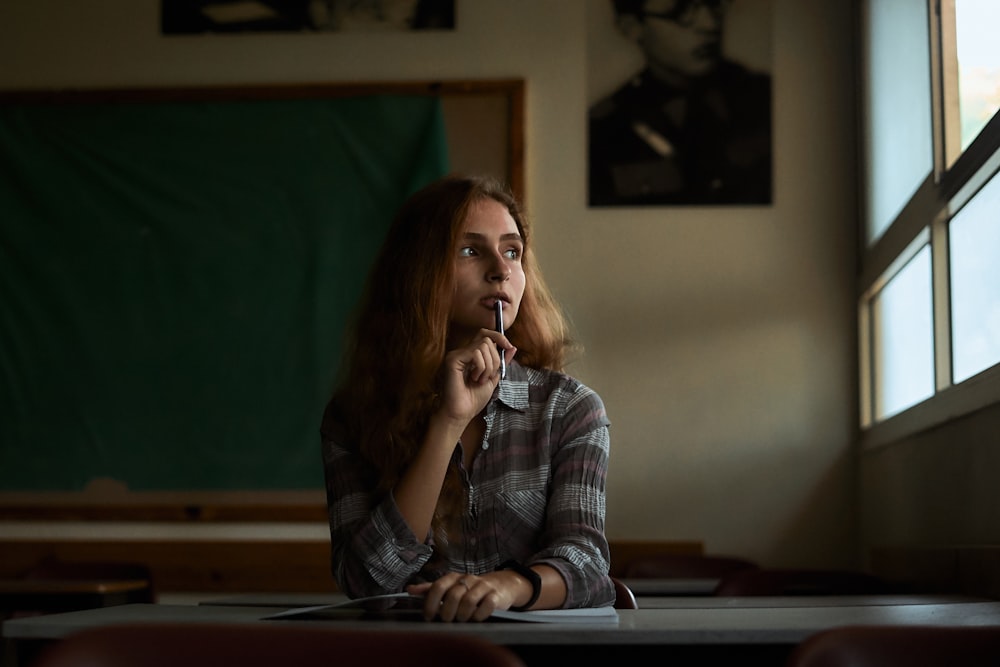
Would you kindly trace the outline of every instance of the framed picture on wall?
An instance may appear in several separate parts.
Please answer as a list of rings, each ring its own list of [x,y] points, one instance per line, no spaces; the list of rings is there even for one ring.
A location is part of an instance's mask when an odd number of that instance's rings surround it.
[[[770,17],[770,0],[590,0],[588,23],[588,206],[597,207],[684,205],[767,205],[772,203],[772,123]]]
[[[455,25],[454,14],[454,0],[161,0],[161,32],[166,35],[209,33],[393,31],[434,30],[453,30]]]

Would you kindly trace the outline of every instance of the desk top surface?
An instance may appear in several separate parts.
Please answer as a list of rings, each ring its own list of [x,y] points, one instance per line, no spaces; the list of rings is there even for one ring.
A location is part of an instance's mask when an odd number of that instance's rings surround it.
[[[851,624],[869,624],[1000,625],[1000,601],[911,604],[820,606],[674,608],[619,610],[619,623],[602,625],[509,622],[452,624],[386,620],[344,620],[322,621],[288,620],[261,620],[276,612],[275,607],[219,605],[184,605],[134,604],[8,620],[3,623],[3,637],[14,640],[39,639],[59,639],[84,628],[132,622],[253,623],[288,623],[359,628],[381,627],[388,631],[399,629],[471,634],[485,637],[497,643],[516,645],[579,644],[601,645],[674,644],[795,644],[811,634],[830,627]]]
[[[983,602],[992,602],[990,599],[956,595],[923,594],[919,595],[761,596],[726,597],[722,596],[645,596],[636,598],[640,609],[700,609],[791,607],[866,606],[914,605]],[[248,593],[199,601],[199,605],[220,606],[240,606],[286,608],[326,605],[341,603],[348,599],[344,593]]]
[[[150,587],[150,582],[146,580],[71,580],[29,579],[22,578],[18,579],[0,579],[0,596],[7,595],[17,595],[22,597],[28,594],[50,595],[55,594],[71,595],[76,594],[105,594],[140,590]]]
[[[652,595],[652,596],[681,595],[703,596],[712,595],[719,582],[719,578],[626,578],[622,580],[632,591],[637,597]]]
[[[636,599],[641,609],[745,609],[778,608],[879,606],[920,605],[942,605],[947,604],[996,602],[992,599],[957,595],[923,594],[925,595],[827,595],[805,596],[704,596],[688,597],[666,596],[649,596]]]

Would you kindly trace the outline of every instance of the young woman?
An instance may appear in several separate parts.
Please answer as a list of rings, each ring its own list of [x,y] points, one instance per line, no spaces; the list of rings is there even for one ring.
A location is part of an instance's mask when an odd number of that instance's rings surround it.
[[[332,544],[333,571],[340,588],[352,597],[406,591],[424,596],[424,616],[447,621],[483,621],[495,610],[609,606],[615,601],[604,528],[606,475],[610,441],[604,404],[596,393],[562,372],[569,345],[565,320],[546,287],[532,253],[530,231],[516,201],[501,185],[488,179],[453,176],[439,180],[413,195],[398,212],[372,269],[348,343],[342,380],[327,408],[321,429]],[[498,302],[507,334],[494,330]]]

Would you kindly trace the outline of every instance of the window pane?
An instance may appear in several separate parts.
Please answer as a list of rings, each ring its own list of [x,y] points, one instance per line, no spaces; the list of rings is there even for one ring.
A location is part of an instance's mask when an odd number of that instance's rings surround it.
[[[887,284],[873,300],[875,420],[880,421],[932,396],[934,392],[934,373],[932,315],[931,256],[929,246],[925,245]]]
[[[949,227],[949,247],[950,251],[953,363],[953,382],[958,383],[1000,361],[1000,258],[1000,176],[995,176],[952,220]]]
[[[958,65],[961,149],[965,150],[1000,107],[1000,49],[997,45],[997,28],[1000,24],[1000,2],[996,0],[955,0],[957,61]]]
[[[867,140],[867,229],[869,244],[878,239],[933,168],[933,135],[931,109],[928,3],[911,0],[869,0],[869,22],[865,42],[869,76],[866,93],[868,115],[866,132]]]

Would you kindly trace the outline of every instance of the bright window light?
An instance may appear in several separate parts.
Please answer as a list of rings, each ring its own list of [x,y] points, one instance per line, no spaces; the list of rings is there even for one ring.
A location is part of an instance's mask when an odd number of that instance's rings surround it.
[[[878,240],[933,168],[933,148],[929,38],[927,3],[911,0],[878,0],[871,3],[865,47],[869,54],[869,66],[866,95],[868,106],[866,153],[868,198],[867,241],[871,244]]]
[[[953,383],[958,383],[1000,362],[1000,176],[994,176],[981,191],[960,210],[950,223],[949,261],[951,266],[952,350]]]
[[[957,53],[961,149],[965,150],[1000,108],[1000,48],[997,44],[997,28],[1000,24],[1000,2],[996,0],[955,0],[956,48]]]
[[[932,324],[931,255],[929,246],[925,245],[885,286],[873,300],[872,304],[875,389],[875,420],[880,421],[906,409],[934,395],[934,358]]]

